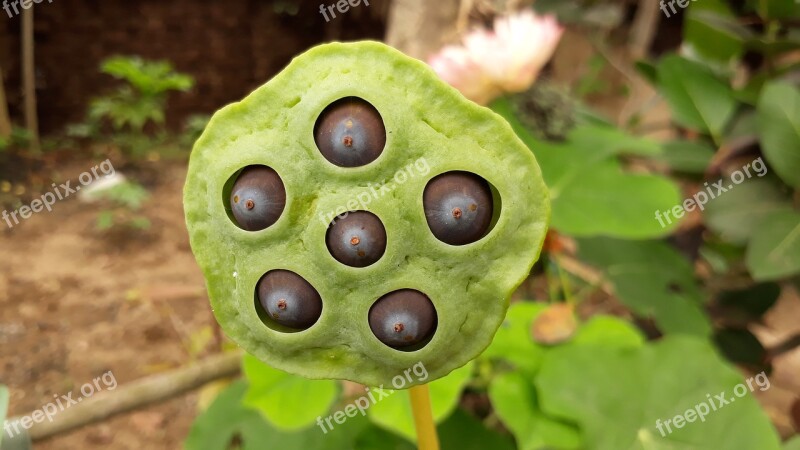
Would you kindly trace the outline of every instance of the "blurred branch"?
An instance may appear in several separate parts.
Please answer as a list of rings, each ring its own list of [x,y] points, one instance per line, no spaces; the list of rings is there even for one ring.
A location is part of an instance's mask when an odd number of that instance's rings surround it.
[[[0,137],[9,137],[12,131],[10,119],[4,87],[2,66],[0,69]]]
[[[456,27],[460,4],[460,0],[440,0],[435,2],[428,0],[394,0],[391,6],[386,38],[387,43],[410,56],[423,60],[441,48],[450,39],[456,36]]]
[[[231,352],[210,357],[201,362],[169,372],[150,376],[130,383],[112,391],[107,391],[84,398],[80,404],[76,404],[57,414],[52,422],[34,423],[28,432],[32,440],[40,440],[84,426],[108,419],[113,416],[155,403],[161,402],[200,387],[212,381],[236,375],[240,370],[241,352]],[[9,423],[19,419],[11,418]]]
[[[607,294],[614,297],[614,289],[610,282],[606,280],[601,272],[566,254],[560,254],[558,261],[560,267],[593,286],[598,286]]]
[[[654,39],[659,19],[659,3],[654,0],[639,0],[636,14],[631,28],[628,48],[633,59],[640,59],[645,57]]]
[[[800,332],[788,338],[772,347],[768,349],[767,354],[767,360],[771,361],[777,357],[784,354],[794,350],[800,346]]]

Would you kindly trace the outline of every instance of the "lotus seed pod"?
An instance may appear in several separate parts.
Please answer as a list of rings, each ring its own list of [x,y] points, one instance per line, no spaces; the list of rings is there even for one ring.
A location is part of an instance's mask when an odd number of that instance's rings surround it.
[[[277,76],[243,100],[217,111],[193,149],[183,196],[192,249],[206,279],[213,311],[224,331],[244,349],[276,368],[311,378],[348,379],[362,384],[391,386],[392,378],[420,362],[426,367],[428,383],[467,363],[487,347],[503,320],[511,293],[529,272],[541,249],[549,216],[548,193],[533,155],[498,115],[471,102],[441,80],[426,65],[378,42],[324,44],[299,56]],[[269,204],[271,213],[254,227],[241,226],[234,190],[255,190],[253,208]],[[248,167],[265,167],[275,172],[269,183],[241,184],[241,176]],[[282,200],[276,178],[286,193]]]

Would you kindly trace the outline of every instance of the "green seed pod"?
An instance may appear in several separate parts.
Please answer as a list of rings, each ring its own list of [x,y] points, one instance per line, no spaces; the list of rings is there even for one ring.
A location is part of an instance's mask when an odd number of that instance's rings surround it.
[[[501,117],[471,102],[439,79],[426,65],[378,42],[323,44],[296,58],[283,72],[239,102],[217,111],[192,151],[184,195],[185,212],[192,248],[206,279],[214,314],[226,333],[243,348],[274,367],[310,378],[342,378],[369,385],[389,385],[394,377],[418,363],[424,364],[429,378],[410,382],[406,387],[440,378],[471,360],[487,347],[504,317],[510,295],[529,272],[541,249],[549,216],[548,194],[535,158]],[[266,180],[244,178],[235,217],[232,210],[233,188],[245,168],[261,167]],[[274,271],[286,271],[286,277],[272,277],[259,288],[259,281]],[[426,188],[437,176],[453,173],[443,183]],[[338,221],[357,211],[363,211],[335,229]],[[239,225],[236,218],[256,222],[256,228]]]

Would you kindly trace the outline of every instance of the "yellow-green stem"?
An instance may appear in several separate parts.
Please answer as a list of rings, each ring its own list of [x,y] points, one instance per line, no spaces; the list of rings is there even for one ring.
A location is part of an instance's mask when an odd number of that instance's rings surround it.
[[[429,389],[427,384],[423,384],[409,389],[411,403],[415,426],[417,434],[418,450],[438,450],[440,449],[431,407]]]

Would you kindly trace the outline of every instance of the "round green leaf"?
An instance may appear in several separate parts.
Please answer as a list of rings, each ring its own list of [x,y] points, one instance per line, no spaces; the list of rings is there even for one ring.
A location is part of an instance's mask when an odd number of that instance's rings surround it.
[[[257,410],[271,423],[278,429],[295,430],[309,426],[320,416],[325,416],[338,395],[337,383],[332,380],[311,380],[275,369],[263,363],[247,353],[243,360],[243,367],[245,375],[249,381],[249,385],[243,401],[244,405]]]
[[[708,336],[711,331],[711,326],[701,307],[704,297],[695,282],[693,269],[686,259],[665,243],[654,241],[631,241],[606,238],[579,239],[579,253],[582,259],[602,269],[613,284],[620,300],[636,314],[646,317],[652,317],[663,332]]]
[[[517,372],[511,372],[497,377],[490,386],[489,393],[490,399],[497,415],[512,432],[516,438],[518,450],[534,450],[544,448],[577,448],[580,442],[580,435],[578,429],[566,421],[552,418],[545,415],[540,409],[535,387],[530,379],[524,374]]]
[[[542,409],[545,413],[577,422],[583,432],[585,449],[620,450],[684,449],[767,450],[780,450],[779,439],[769,419],[749,392],[738,398],[733,391],[742,392],[736,386],[747,381],[745,377],[725,363],[706,340],[682,336],[665,338],[657,344],[623,350],[601,347],[570,346],[555,350],[547,355],[536,383]],[[701,421],[697,414],[686,413],[702,403],[713,401],[717,410],[710,408]],[[687,417],[679,429],[674,425],[674,418],[679,414]],[[716,396],[721,394],[729,403],[720,406]],[[750,382],[754,389],[762,389],[763,383]],[[665,423],[668,419],[671,425],[668,429]],[[681,368],[677,377],[675,367]]]

